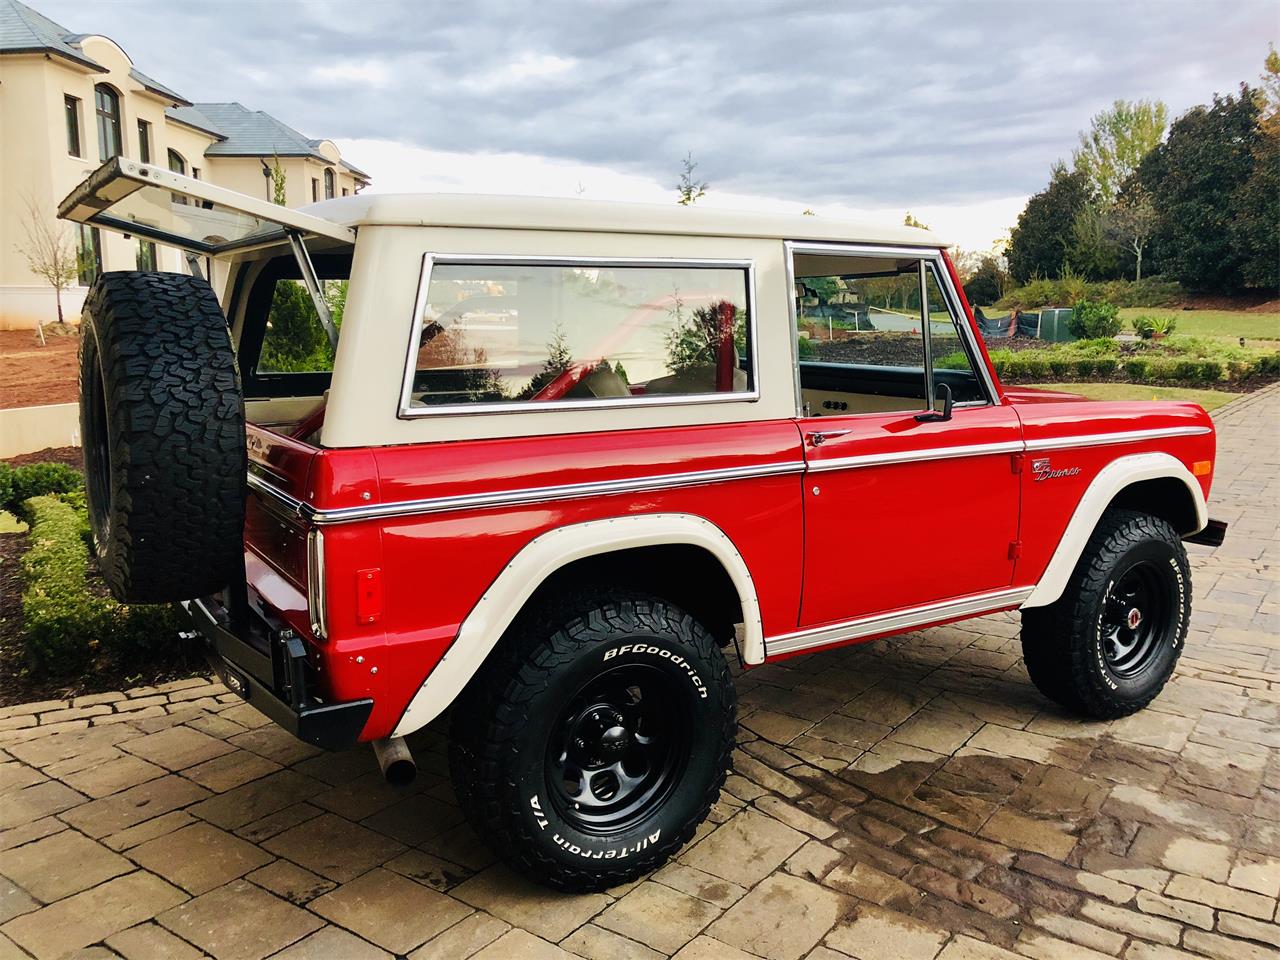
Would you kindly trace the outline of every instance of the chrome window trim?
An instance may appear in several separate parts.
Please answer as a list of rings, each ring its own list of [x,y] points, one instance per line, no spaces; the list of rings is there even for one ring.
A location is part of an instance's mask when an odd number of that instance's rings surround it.
[[[758,304],[755,261],[750,259],[677,258],[513,255],[509,254],[442,254],[428,251],[423,254],[399,402],[398,419],[414,419],[437,416],[478,416],[513,413],[601,410],[734,402],[757,402],[761,395],[759,379]],[[746,274],[745,289],[750,360],[750,389],[741,392],[701,394],[624,397],[566,401],[447,404],[416,407],[412,405],[413,378],[416,371],[417,344],[420,340],[432,269],[436,263],[467,265],[664,268],[743,270]]]
[[[960,336],[971,365],[986,399],[954,404],[956,408],[965,407],[994,406],[1000,396],[988,365],[982,359],[983,355],[976,342],[973,326],[961,308],[949,275],[944,268],[941,248],[790,241],[784,241],[784,251],[790,287],[788,292],[793,341],[799,334],[795,302],[794,258],[796,254],[913,259],[927,266],[933,274],[947,310]],[[797,401],[796,405],[797,417],[805,418],[799,373],[798,351],[793,342],[793,367],[795,374]],[[915,408],[904,407],[901,411],[875,411],[863,414],[848,413],[841,416],[883,416],[887,413],[915,413]],[[931,357],[926,357],[926,379],[932,379]],[[923,301],[922,318],[927,310],[927,301]],[[934,404],[930,401],[924,406],[927,411]]]
[[[974,615],[1019,605],[1030,596],[1035,587],[1011,588],[928,604],[897,611],[866,616],[839,623],[805,629],[765,639],[766,657],[792,653],[857,638],[904,631],[935,622]]]
[[[1101,446],[1155,439],[1203,435],[1211,433],[1213,428],[1205,426],[1186,426],[1123,431],[1117,431],[1060,438],[1041,438],[1025,441],[1026,452]]]

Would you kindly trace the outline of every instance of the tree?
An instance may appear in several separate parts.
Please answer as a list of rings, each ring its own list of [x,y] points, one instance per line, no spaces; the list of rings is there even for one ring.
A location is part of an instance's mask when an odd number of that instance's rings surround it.
[[[287,178],[286,173],[280,164],[278,156],[273,155],[273,162],[270,172],[272,200],[277,205],[286,206],[286,184]]]
[[[1034,276],[1056,277],[1061,274],[1074,239],[1073,228],[1079,213],[1094,200],[1091,182],[1084,172],[1069,170],[1061,161],[1054,165],[1048,187],[1030,198],[1011,234],[1008,249],[1009,268],[1013,277],[1022,284]]]
[[[905,226],[928,230],[928,226],[916,218],[908,211],[905,215],[903,222]]]
[[[1259,125],[1264,135],[1273,136],[1280,134],[1280,54],[1273,45],[1269,45],[1269,51],[1264,63],[1264,71],[1260,77],[1260,112]]]
[[[1253,181],[1260,154],[1265,158],[1266,140],[1259,125],[1260,99],[1258,92],[1242,83],[1237,96],[1214,96],[1211,104],[1193,107],[1172,124],[1167,140],[1145,157],[1136,176],[1159,212],[1151,246],[1162,271],[1192,290],[1233,293],[1267,273],[1265,258],[1276,259],[1276,198],[1265,196],[1265,183],[1275,175],[1263,169]],[[1253,189],[1260,189],[1264,195],[1253,200]],[[1246,263],[1251,264],[1246,281]]]
[[[1122,272],[1120,250],[1114,237],[1108,229],[1108,211],[1099,201],[1085,205],[1078,213],[1072,225],[1070,242],[1064,267],[1090,279],[1100,280],[1117,278]]]
[[[993,304],[1002,297],[1010,283],[1009,275],[995,255],[985,255],[963,284],[966,297],[973,306]]]
[[[40,277],[54,289],[58,324],[65,323],[61,300],[61,292],[75,282],[78,272],[78,256],[75,243],[69,230],[50,215],[32,195],[28,194],[24,199],[25,211],[22,222],[26,240],[15,248],[25,257],[31,272]],[[44,324],[38,321],[37,332],[41,345],[45,345]]]
[[[1108,213],[1106,219],[1107,233],[1118,243],[1135,256],[1135,281],[1141,281],[1144,252],[1150,243],[1158,222],[1158,214],[1150,197],[1140,183],[1134,181],[1122,194],[1120,198]]]
[[[693,159],[691,150],[682,161],[683,170],[681,174],[678,186],[678,204],[688,206],[705,196],[709,184],[705,181],[696,180],[694,173],[698,165]]]
[[[1116,100],[1111,108],[1094,116],[1089,131],[1080,133],[1080,146],[1073,154],[1074,169],[1088,178],[1096,195],[1104,206],[1109,206],[1119,194],[1122,186],[1135,171],[1145,156],[1161,142],[1167,126],[1167,107],[1163,102]]]

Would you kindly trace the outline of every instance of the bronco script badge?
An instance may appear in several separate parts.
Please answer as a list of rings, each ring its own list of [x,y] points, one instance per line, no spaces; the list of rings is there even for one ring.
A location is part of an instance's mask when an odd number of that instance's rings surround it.
[[[1033,459],[1031,466],[1035,482],[1078,475],[1081,471],[1079,465],[1061,469],[1052,469],[1050,458]]]

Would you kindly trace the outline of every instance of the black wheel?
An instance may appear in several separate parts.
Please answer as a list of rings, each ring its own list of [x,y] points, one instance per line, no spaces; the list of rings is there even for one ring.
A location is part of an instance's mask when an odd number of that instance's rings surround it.
[[[181,274],[114,272],[100,275],[86,299],[82,320],[80,358],[81,434],[92,542],[102,574],[115,598],[128,602],[164,602],[203,596],[223,588],[238,571],[243,540],[245,478],[247,465],[243,403],[233,349],[225,319],[207,282]]]
[[[1105,514],[1090,539],[1060,599],[1050,606],[1023,610],[1022,640],[1025,662],[1032,681],[1044,695],[1070,709],[1101,719],[1117,718],[1141,710],[1157,696],[1173,672],[1185,640],[1191,605],[1191,578],[1186,552],[1176,532],[1163,519],[1127,510],[1113,510]]]
[[[598,890],[630,881],[656,868],[689,840],[714,803],[724,782],[736,731],[736,702],[725,659],[709,632],[688,614],[659,598],[594,592],[522,616],[460,698],[452,714],[451,772],[461,804],[475,828],[508,863],[538,881],[562,890]]]

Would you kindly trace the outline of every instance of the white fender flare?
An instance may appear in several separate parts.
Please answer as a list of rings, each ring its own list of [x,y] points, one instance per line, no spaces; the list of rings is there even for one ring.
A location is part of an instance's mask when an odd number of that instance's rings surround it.
[[[1060,597],[1089,539],[1108,505],[1125,488],[1137,482],[1153,479],[1170,478],[1180,480],[1186,487],[1195,505],[1197,519],[1195,531],[1181,531],[1185,534],[1201,531],[1208,523],[1207,505],[1200,485],[1183,463],[1167,453],[1155,452],[1120,457],[1103,468],[1086,489],[1040,581],[1022,607],[1048,606]]]
[[[553,529],[533,539],[515,555],[468,614],[452,644],[410,702],[391,736],[402,737],[424,726],[447,708],[470,680],[523,606],[548,576],[569,563],[588,557],[638,547],[680,544],[704,548],[719,561],[731,579],[738,595],[744,620],[743,660],[750,665],[764,663],[764,637],[756,591],[747,565],[730,539],[714,524],[698,515],[669,514],[641,514],[591,521]]]

